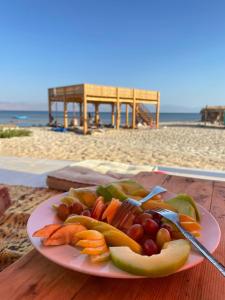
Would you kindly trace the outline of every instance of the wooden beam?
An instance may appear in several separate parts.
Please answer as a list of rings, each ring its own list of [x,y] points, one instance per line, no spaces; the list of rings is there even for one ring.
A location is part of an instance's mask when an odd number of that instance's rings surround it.
[[[80,126],[83,126],[83,106],[81,105],[83,105],[81,101],[79,104],[79,108],[80,122]]]
[[[86,134],[87,134],[88,129],[88,125],[87,112],[87,101],[86,96],[85,87],[84,85],[84,90],[83,105],[83,133]]]
[[[116,129],[119,129],[120,127],[120,109],[119,94],[119,88],[117,88],[117,103],[116,118]]]
[[[126,104],[126,127],[129,127],[129,106],[130,105]]]
[[[94,104],[95,108],[95,123],[97,127],[99,124],[99,103],[96,103]]]
[[[135,89],[133,89],[133,100],[132,115],[132,127],[133,129],[136,128],[136,102],[135,93]]]
[[[207,124],[207,118],[208,114],[207,105],[205,108],[205,127]]]
[[[64,128],[68,128],[68,118],[67,103],[65,97],[64,99]]]
[[[159,121],[160,107],[160,92],[158,92],[158,101],[156,105],[156,128],[159,128]]]
[[[115,115],[114,114],[115,110],[115,106],[113,102],[112,106],[111,117],[111,123],[114,127],[115,123]]]
[[[52,113],[52,106],[50,94],[50,88],[48,91],[48,105],[49,119],[49,124],[51,124],[52,120],[52,116],[53,118]]]

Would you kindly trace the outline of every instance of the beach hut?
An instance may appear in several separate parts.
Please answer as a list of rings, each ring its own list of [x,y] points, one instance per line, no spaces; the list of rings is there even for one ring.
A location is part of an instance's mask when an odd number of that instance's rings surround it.
[[[200,113],[201,113],[201,121],[206,123],[209,122],[213,124],[224,124],[225,110],[225,106],[206,106],[204,109],[203,107]]]
[[[126,104],[126,127],[130,127],[135,128],[138,120],[142,119],[143,122],[150,126],[153,126],[153,119],[152,115],[145,105],[146,104],[151,104],[155,105],[155,119],[154,124],[157,129],[159,125],[160,97],[160,93],[157,91],[144,90],[131,88],[127,88],[108,86],[89,84],[77,84],[69,86],[50,88],[48,91],[49,123],[52,121],[52,104],[60,102],[63,103],[64,109],[64,128],[68,128],[68,103],[79,103],[80,119],[80,123],[83,127],[83,133],[86,134],[88,130],[88,104],[91,103],[95,106],[95,124],[98,125],[99,119],[99,106],[102,104],[107,104],[111,105],[111,124],[118,129],[120,127],[121,119],[121,105]],[[132,123],[129,122],[129,109],[132,113]],[[116,121],[115,118],[115,112],[116,114]]]

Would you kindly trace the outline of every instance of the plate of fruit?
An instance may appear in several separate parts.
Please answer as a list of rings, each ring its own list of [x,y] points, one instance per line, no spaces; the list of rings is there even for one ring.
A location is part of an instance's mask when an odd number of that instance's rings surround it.
[[[52,197],[39,205],[33,212],[28,220],[27,229],[28,235],[34,247],[43,255],[50,260],[64,267],[87,274],[105,277],[116,278],[164,277],[193,267],[202,262],[203,258],[189,243],[174,225],[153,211],[158,208],[165,208],[177,212],[181,226],[194,235],[212,254],[219,244],[221,234],[219,226],[214,217],[205,209],[196,203],[190,195],[181,194],[162,193],[153,197],[129,215],[119,228],[113,226],[113,221],[124,201],[128,198],[139,200],[145,197],[150,192],[133,180],[123,180],[117,182],[92,188],[71,189],[66,193]]]

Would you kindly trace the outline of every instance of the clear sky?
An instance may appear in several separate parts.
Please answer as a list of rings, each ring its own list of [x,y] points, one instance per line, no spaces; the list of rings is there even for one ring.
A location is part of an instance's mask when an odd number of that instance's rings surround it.
[[[34,106],[42,105],[47,103],[47,88],[55,86],[86,82],[91,83],[143,88],[161,91],[161,102],[164,109],[168,107],[187,107],[196,111],[206,104],[225,105],[225,1],[191,0],[79,0],[0,0],[0,104],[9,103],[27,103],[32,102]]]

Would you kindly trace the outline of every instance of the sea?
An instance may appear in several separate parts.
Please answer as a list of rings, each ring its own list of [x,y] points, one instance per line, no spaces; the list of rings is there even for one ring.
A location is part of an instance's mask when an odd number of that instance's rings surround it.
[[[18,126],[25,127],[46,126],[48,123],[48,111],[8,111],[0,111],[0,124],[11,123],[17,124]],[[200,113],[160,113],[160,122],[187,122],[200,121],[201,117]],[[100,119],[102,124],[110,124],[111,120],[111,112],[100,112]],[[63,124],[63,112],[59,111],[53,114],[54,120],[57,120],[57,124]],[[74,114],[73,112],[68,112],[68,118],[69,120],[75,117],[79,118],[79,113]],[[121,114],[121,124],[125,124],[125,114],[123,111]],[[132,119],[132,115],[130,113],[130,120]],[[91,113],[93,117],[93,115],[95,114]]]

